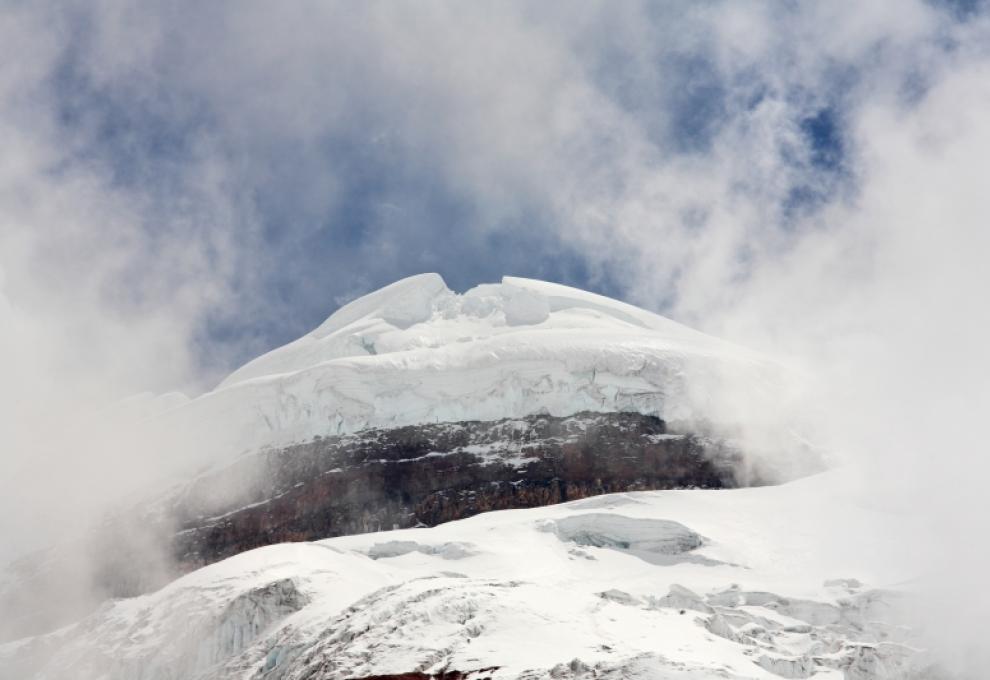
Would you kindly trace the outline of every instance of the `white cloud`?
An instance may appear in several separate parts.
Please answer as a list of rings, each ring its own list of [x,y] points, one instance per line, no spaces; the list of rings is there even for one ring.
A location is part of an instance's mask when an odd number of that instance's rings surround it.
[[[987,467],[981,421],[987,409],[988,269],[987,193],[982,181],[990,151],[987,21],[979,16],[964,24],[923,2],[772,5],[766,3],[600,4],[293,4],[248,3],[157,7],[104,1],[94,6],[6,8],[0,21],[0,264],[7,278],[0,308],[6,462],[22,472],[5,492],[0,517],[14,517],[14,507],[49,505],[56,517],[88,494],[64,495],[78,473],[92,489],[111,487],[135,471],[108,477],[121,456],[40,444],[36,434],[128,392],[177,386],[201,388],[204,355],[211,379],[230,361],[197,348],[205,321],[228,313],[259,314],[283,324],[293,310],[271,310],[263,285],[272,268],[297,266],[263,250],[264,209],[254,198],[273,183],[290,188],[294,219],[279,224],[280,240],[299,251],[321,227],[319,219],[348,198],[349,163],[325,145],[340,138],[386,160],[380,182],[428,175],[434,189],[470,202],[476,222],[456,225],[406,199],[378,211],[364,249],[371,283],[415,252],[426,262],[455,228],[481,238],[520,221],[585,255],[591,272],[619,282],[632,300],[818,369],[825,398],[807,408],[823,418],[818,436],[862,462],[892,503],[906,494],[950,530],[926,557],[935,575],[960,586],[939,591],[963,626],[940,619],[960,647],[976,642],[965,630],[976,620],[957,613],[987,605],[974,593],[990,559],[970,538],[987,534],[980,480]],[[141,165],[153,129],[115,130],[118,158],[86,154],[100,148],[103,99],[165,121],[186,121],[178,160]],[[841,170],[817,164],[801,122],[824,108],[834,113],[844,141]],[[66,82],[58,79],[67,57],[88,89],[74,120],[65,121]],[[163,176],[118,178],[114,160],[136,160],[138,171],[163,170]],[[815,210],[787,210],[797,187],[818,194]],[[71,469],[55,486],[33,483],[43,469]],[[353,292],[355,283],[342,274],[333,291],[308,291],[327,298]],[[328,248],[331,271],[356,252]],[[36,532],[4,518],[3,536]]]

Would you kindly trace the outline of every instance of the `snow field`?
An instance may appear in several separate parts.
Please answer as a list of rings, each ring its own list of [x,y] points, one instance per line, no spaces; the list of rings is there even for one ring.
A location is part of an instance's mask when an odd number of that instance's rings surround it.
[[[111,603],[83,622],[44,637],[0,646],[2,668],[16,668],[34,653],[50,660],[38,678],[57,678],[71,667],[81,677],[161,679],[168,678],[352,678],[393,673],[485,670],[472,677],[513,678],[543,677],[760,678],[797,677],[836,678],[904,677],[905,668],[917,661],[909,631],[897,627],[896,608],[903,593],[889,586],[911,576],[909,564],[897,561],[881,572],[864,546],[894,535],[887,524],[903,519],[850,504],[843,473],[832,472],[781,486],[725,491],[671,491],[616,494],[551,507],[490,513],[428,529],[411,529],[260,548],[199,570],[150,595]]]

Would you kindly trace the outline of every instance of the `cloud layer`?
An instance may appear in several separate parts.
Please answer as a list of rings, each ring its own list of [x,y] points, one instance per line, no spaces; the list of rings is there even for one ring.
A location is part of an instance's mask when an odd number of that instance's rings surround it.
[[[88,449],[61,426],[134,391],[203,390],[243,360],[311,329],[342,301],[407,274],[436,269],[456,288],[512,274],[552,279],[615,295],[807,366],[821,377],[812,412],[820,439],[866,468],[865,487],[883,503],[921,504],[945,540],[918,558],[939,583],[938,605],[955,616],[990,607],[977,582],[990,566],[989,550],[971,537],[988,535],[981,479],[988,470],[982,421],[988,410],[989,195],[983,178],[990,153],[990,23],[979,5],[924,3],[473,3],[132,3],[106,1],[86,3],[11,3],[0,12],[0,372],[0,423],[5,449],[1,534],[22,546],[65,514],[58,497],[77,509],[155,465],[155,454]],[[979,656],[965,626],[944,625],[944,645],[963,666]],[[14,519],[24,507],[50,507],[49,523]]]

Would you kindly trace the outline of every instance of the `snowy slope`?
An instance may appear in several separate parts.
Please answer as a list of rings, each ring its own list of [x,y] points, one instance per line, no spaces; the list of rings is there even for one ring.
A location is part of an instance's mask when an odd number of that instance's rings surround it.
[[[347,433],[366,428],[465,420],[490,420],[540,413],[567,415],[582,411],[633,411],[675,421],[694,419],[752,421],[755,414],[777,413],[784,389],[782,368],[753,353],[632,306],[597,295],[550,283],[507,277],[499,284],[483,284],[461,295],[451,292],[437,273],[409,277],[344,306],[310,334],[254,360],[232,373],[217,389],[153,418],[157,438],[185,437],[171,447],[200,462],[268,445],[281,446],[322,435]]]
[[[108,604],[83,622],[46,636],[0,646],[0,677],[25,677],[33,661],[44,664],[38,678],[172,679],[266,678],[286,680],[356,678],[386,674],[460,672],[471,678],[861,678],[938,677],[930,669],[914,677],[907,669],[923,664],[911,631],[895,625],[902,592],[892,586],[912,577],[910,559],[898,559],[891,527],[905,518],[858,506],[839,471],[780,486],[726,491],[659,491],[604,496],[551,507],[490,513],[432,528],[385,532],[257,549],[194,572],[155,593]]]

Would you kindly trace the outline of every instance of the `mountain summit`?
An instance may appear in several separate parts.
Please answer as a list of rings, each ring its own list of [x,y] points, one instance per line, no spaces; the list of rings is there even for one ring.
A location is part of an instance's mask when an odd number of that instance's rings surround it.
[[[876,536],[891,536],[889,516],[849,503],[845,480],[834,472],[782,486],[753,488],[821,469],[820,454],[788,431],[776,459],[754,446],[751,434],[779,421],[789,377],[781,365],[628,304],[555,284],[509,277],[456,295],[436,273],[402,280],[343,306],[315,330],[242,366],[212,391],[191,400],[137,398],[124,406],[143,423],[134,446],[155,446],[199,468],[110,518],[83,540],[26,558],[0,576],[0,610],[16,612],[0,629],[0,664],[12,677],[170,680],[174,678],[284,680],[532,680],[536,678],[848,678],[906,677],[917,667],[914,632],[892,624],[902,593],[861,583]],[[45,601],[76,603],[47,610],[36,601],[41,592],[60,594]],[[903,581],[902,569],[872,578],[875,584]]]
[[[580,412],[634,412],[674,422],[731,420],[741,418],[738,406],[724,408],[730,394],[734,403],[761,404],[781,393],[782,368],[759,355],[628,304],[566,286],[507,276],[499,284],[482,284],[462,294],[451,292],[438,274],[422,274],[398,281],[343,306],[312,332],[239,367],[214,390],[156,416],[162,438],[181,433],[195,441],[195,447],[179,443],[173,449],[194,451],[196,465],[267,446],[287,446],[321,436],[346,434],[365,429],[472,420],[490,421],[541,414],[565,416]]]
[[[717,354],[739,354],[741,350],[663,317],[612,299],[553,283],[505,276],[500,284],[482,284],[460,295],[449,290],[439,274],[431,273],[408,277],[343,306],[312,332],[294,342],[259,357],[234,372],[220,385],[221,389],[255,378],[293,373],[333,361],[375,356],[387,367],[410,369],[428,366],[453,369],[489,364],[481,359],[510,345],[528,348],[522,357],[533,361],[540,358],[533,349],[553,350],[561,354],[632,339],[644,348],[691,353],[704,350]],[[404,354],[404,363],[388,364],[390,355]]]
[[[313,331],[238,368],[215,389],[190,400],[177,395],[139,395],[114,408],[111,422],[94,424],[95,437],[112,432],[112,445],[154,462],[157,478],[131,492],[129,505],[77,546],[27,557],[0,576],[0,604],[24,614],[0,625],[0,639],[52,628],[104,598],[133,595],[153,589],[177,575],[258,546],[394,528],[430,526],[492,510],[541,506],[606,493],[645,489],[742,486],[788,479],[821,467],[819,457],[787,433],[779,457],[770,459],[744,436],[761,428],[760,418],[777,417],[788,373],[759,355],[628,304],[562,285],[511,277],[457,294],[436,274],[422,274],[399,281],[344,305]],[[71,614],[18,603],[27,591],[78,586],[88,594]]]

